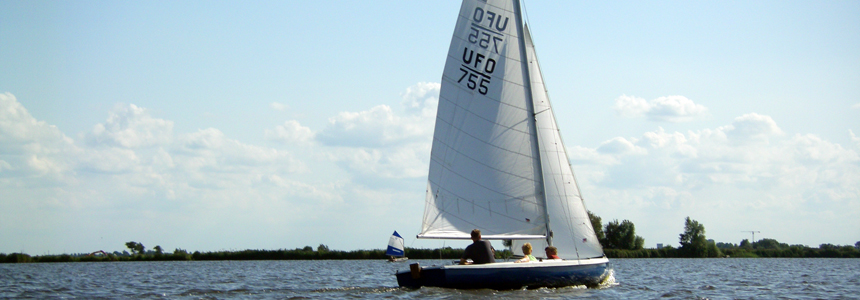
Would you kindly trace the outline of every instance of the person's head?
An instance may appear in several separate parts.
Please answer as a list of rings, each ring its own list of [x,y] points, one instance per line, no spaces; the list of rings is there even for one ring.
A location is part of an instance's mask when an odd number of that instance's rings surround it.
[[[522,250],[524,255],[530,255],[532,252],[532,245],[529,243],[525,243],[524,245],[523,243]]]
[[[553,255],[557,255],[557,248],[553,246],[549,246],[545,248],[545,250],[547,257],[549,257]]]
[[[471,232],[471,239],[476,242],[480,240],[481,240],[481,231],[478,229],[473,229]]]

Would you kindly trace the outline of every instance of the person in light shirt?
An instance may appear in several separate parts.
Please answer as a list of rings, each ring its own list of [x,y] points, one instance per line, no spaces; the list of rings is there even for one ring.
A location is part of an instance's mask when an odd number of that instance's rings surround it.
[[[516,263],[520,263],[537,261],[537,258],[531,254],[532,252],[532,246],[530,243],[527,243],[523,244],[522,249],[524,257],[521,259],[514,262]]]

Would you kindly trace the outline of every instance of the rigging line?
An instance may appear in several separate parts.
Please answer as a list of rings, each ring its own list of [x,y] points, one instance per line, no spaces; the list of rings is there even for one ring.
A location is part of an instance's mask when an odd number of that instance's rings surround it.
[[[528,14],[527,8],[525,3],[526,1],[527,0],[522,0],[521,5],[522,9],[524,13],[524,17],[526,21],[527,24],[531,24]]]

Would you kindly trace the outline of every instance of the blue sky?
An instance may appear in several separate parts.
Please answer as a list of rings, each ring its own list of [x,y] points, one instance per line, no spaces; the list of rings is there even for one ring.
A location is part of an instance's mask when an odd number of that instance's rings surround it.
[[[383,249],[392,230],[399,230],[410,247],[440,247],[443,242],[412,239],[420,228],[430,144],[441,73],[459,5],[453,1],[401,2],[397,1],[308,3],[296,1],[159,1],[137,2],[93,1],[0,1],[0,212],[0,252],[61,253],[122,250],[128,240],[172,250],[288,249],[323,244],[340,250]],[[860,239],[860,28],[860,3],[853,1],[670,1],[548,2],[526,1],[527,13],[554,108],[588,207],[606,221],[630,219],[649,247],[659,243],[676,245],[686,216],[704,223],[708,238],[735,243],[750,237],[746,230],[762,231],[755,236],[792,244],[853,244]]]

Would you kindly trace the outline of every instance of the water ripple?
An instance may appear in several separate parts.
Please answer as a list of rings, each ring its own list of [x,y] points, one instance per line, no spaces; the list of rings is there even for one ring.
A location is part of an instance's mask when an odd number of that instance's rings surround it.
[[[479,299],[516,298],[567,299],[742,299],[763,298],[805,299],[851,299],[860,293],[860,259],[761,259],[739,258],[735,259],[613,259],[603,281],[595,288],[575,287],[504,291],[484,290],[456,290],[437,288],[406,289],[398,288],[394,274],[398,269],[406,269],[409,265],[379,261],[230,261],[208,262],[132,262],[0,264],[0,299],[39,298],[128,299],[303,299],[334,298],[371,299]],[[420,261],[422,265],[442,264],[438,261]]]

